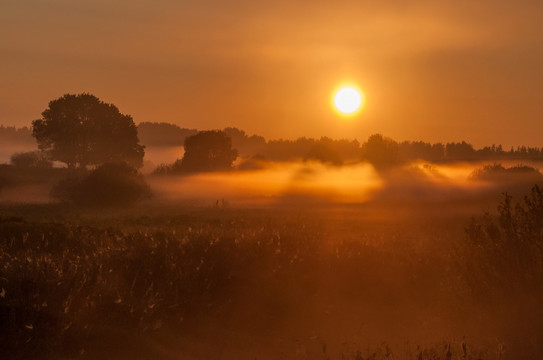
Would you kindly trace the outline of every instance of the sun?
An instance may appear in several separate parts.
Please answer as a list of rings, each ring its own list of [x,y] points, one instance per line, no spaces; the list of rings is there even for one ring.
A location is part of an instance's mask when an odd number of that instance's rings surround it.
[[[361,107],[363,103],[363,97],[361,92],[356,87],[352,86],[344,86],[338,89],[334,95],[333,102],[335,107],[341,114],[346,115],[352,115],[358,112]]]

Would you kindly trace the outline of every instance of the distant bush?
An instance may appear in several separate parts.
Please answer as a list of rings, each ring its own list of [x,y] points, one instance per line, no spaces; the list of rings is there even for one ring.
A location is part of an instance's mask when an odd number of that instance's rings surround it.
[[[37,151],[32,151],[30,152],[16,153],[12,155],[10,161],[12,165],[17,167],[32,168],[51,168],[53,165],[52,161],[45,156],[43,152]]]
[[[476,180],[480,180],[496,182],[527,180],[540,179],[543,177],[539,170],[533,167],[522,165],[518,165],[507,168],[501,164],[497,163],[490,165],[486,165],[482,168],[476,170],[471,173],[470,178]]]
[[[104,206],[127,205],[150,196],[151,192],[142,175],[137,172],[137,170],[124,163],[107,163],[98,167],[87,174],[79,172],[74,173],[57,184],[52,191],[52,195],[60,200],[88,206]]]

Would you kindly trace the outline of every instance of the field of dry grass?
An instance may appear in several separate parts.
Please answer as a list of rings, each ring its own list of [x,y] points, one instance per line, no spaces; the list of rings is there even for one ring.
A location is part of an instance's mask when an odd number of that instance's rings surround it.
[[[454,211],[448,216],[419,208],[394,216],[394,209],[355,206],[238,208],[171,206],[145,206],[105,211],[82,210],[62,205],[3,205],[0,211],[0,302],[2,358],[66,358],[277,359],[507,359],[508,350],[525,347],[526,355],[539,351],[540,331],[539,313],[527,313],[536,307],[531,301],[538,298],[518,287],[516,296],[497,295],[500,284],[486,284],[477,291],[478,281],[488,281],[486,263],[474,267],[473,247],[463,232],[468,223],[464,215]]]

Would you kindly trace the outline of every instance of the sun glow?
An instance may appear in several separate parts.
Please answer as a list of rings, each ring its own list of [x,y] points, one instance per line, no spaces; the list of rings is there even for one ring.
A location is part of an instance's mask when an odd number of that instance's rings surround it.
[[[333,102],[335,107],[338,112],[344,115],[352,115],[358,112],[363,104],[363,96],[360,90],[353,86],[343,86],[336,91],[333,98]]]

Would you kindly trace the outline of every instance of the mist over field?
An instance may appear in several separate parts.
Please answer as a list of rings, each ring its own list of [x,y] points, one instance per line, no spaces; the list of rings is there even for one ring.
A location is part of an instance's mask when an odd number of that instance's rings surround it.
[[[472,359],[500,359],[533,358],[541,354],[542,325],[539,252],[526,242],[529,232],[514,241],[506,225],[507,215],[523,229],[540,226],[541,194],[531,188],[541,182],[543,162],[529,159],[442,161],[414,160],[389,163],[388,155],[349,158],[350,150],[342,153],[347,160],[339,161],[335,153],[309,142],[309,156],[299,157],[290,143],[277,143],[272,146],[290,146],[291,158],[285,150],[281,160],[268,160],[265,156],[238,155],[230,168],[207,171],[183,171],[192,150],[176,145],[146,147],[140,172],[114,164],[79,170],[43,161],[35,152],[13,157],[0,168],[0,233],[2,237],[0,280],[1,353],[7,358],[168,359]],[[519,203],[532,190],[532,200],[523,211],[508,206],[502,194],[507,191]],[[7,147],[2,151],[19,153],[20,147]],[[259,141],[255,149],[267,151]]]
[[[275,204],[349,204],[386,203],[405,205],[418,202],[434,204],[456,200],[472,201],[487,200],[490,206],[502,191],[516,192],[525,184],[531,185],[533,178],[517,176],[497,182],[490,179],[479,179],[472,177],[475,171],[493,163],[484,161],[437,164],[421,161],[417,161],[383,171],[376,170],[372,164],[364,162],[335,166],[313,161],[286,161],[280,162],[256,161],[253,169],[233,171],[163,176],[158,176],[152,173],[158,164],[171,163],[183,155],[183,147],[149,147],[142,170],[153,191],[153,197],[147,201],[151,203],[185,203],[193,205],[210,206],[225,203],[234,206],[267,206]],[[46,180],[17,184],[5,188],[0,194],[0,201],[39,203],[57,201],[50,196],[52,182]],[[525,161],[521,164],[541,170],[543,166],[541,162]],[[520,162],[512,161],[501,161],[504,166],[516,166]],[[9,148],[5,152],[11,154],[20,148]]]

